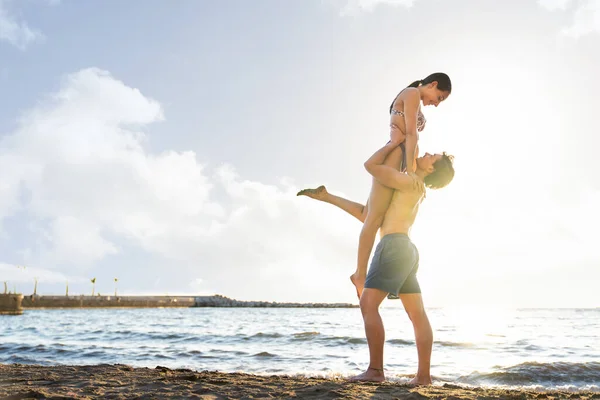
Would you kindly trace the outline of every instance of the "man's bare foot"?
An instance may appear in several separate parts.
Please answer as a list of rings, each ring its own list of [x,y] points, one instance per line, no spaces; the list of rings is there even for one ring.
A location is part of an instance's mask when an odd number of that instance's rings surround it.
[[[431,385],[432,383],[431,377],[422,378],[417,375],[410,381],[407,385],[411,387],[424,386]]]
[[[363,291],[366,279],[366,276],[361,276],[356,272],[350,276],[350,279],[352,283],[355,287],[356,289],[357,297],[360,299],[362,292]]]
[[[325,186],[322,185],[314,189],[304,189],[298,192],[296,196],[303,196],[301,195],[307,196],[314,199],[323,201],[327,195],[328,193]]]
[[[381,382],[385,381],[385,377],[383,369],[377,369],[369,367],[364,373],[355,376],[348,379],[351,382]]]

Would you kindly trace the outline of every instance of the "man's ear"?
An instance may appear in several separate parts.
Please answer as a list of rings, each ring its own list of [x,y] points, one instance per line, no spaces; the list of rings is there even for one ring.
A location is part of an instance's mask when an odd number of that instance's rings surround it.
[[[430,174],[434,172],[435,171],[435,167],[432,165],[430,165],[427,169],[427,173]]]

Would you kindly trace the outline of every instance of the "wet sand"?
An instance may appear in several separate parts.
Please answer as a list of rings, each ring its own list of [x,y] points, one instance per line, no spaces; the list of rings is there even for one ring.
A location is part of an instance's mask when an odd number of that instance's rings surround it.
[[[124,365],[64,366],[46,366],[10,364],[0,366],[0,399],[189,399],[286,399],[290,398],[313,399],[502,399],[600,399],[600,393],[582,392],[578,393],[551,391],[547,392],[474,388],[465,388],[455,385],[434,386],[415,388],[392,382],[380,384],[370,383],[350,383],[340,379],[332,379],[280,376],[261,376],[237,373],[203,372],[182,369],[174,370],[163,367],[150,368],[134,368]]]

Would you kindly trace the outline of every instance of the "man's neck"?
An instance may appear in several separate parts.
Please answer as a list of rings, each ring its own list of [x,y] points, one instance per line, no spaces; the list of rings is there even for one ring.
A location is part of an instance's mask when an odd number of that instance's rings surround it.
[[[425,170],[418,168],[417,169],[415,172],[416,175],[423,180],[428,174],[427,174]]]

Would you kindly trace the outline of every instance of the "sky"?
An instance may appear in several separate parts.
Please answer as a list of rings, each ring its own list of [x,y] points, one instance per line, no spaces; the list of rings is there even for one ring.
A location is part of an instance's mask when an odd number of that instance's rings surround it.
[[[598,307],[600,199],[598,108],[600,88],[600,0],[296,0],[142,1],[0,0],[0,282],[28,295],[38,279],[37,294],[64,294],[68,282],[70,294],[92,294],[91,278],[96,278],[95,291],[105,295],[114,294],[116,277],[119,294],[219,294],[243,300],[357,303],[348,276],[354,271],[360,223],[334,206],[294,196],[299,189],[325,184],[331,192],[362,203],[367,199],[371,181],[362,163],[389,139],[389,104],[401,89],[435,71],[447,72],[453,81],[453,94],[437,108],[423,107],[428,123],[418,142],[422,152],[448,152],[455,156],[456,179],[445,189],[429,192],[410,235],[420,251],[419,277],[426,306]]]

